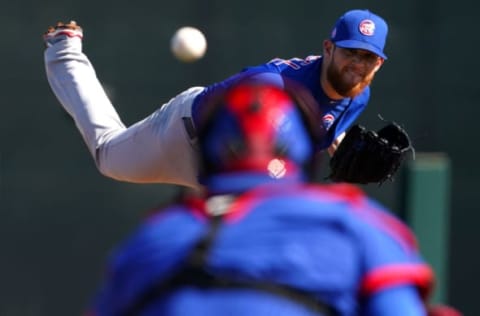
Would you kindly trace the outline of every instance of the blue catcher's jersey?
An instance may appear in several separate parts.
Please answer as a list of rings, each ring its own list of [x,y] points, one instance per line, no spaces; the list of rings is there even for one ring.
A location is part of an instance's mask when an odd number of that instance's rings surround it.
[[[362,315],[419,316],[425,313],[419,293],[427,293],[432,279],[432,272],[418,254],[414,237],[406,226],[364,195],[358,188],[349,185],[311,186],[290,183],[264,186],[241,195],[228,204],[227,211],[206,255],[205,268],[212,275],[229,278],[255,280],[289,286],[305,292],[336,310],[338,315]],[[125,308],[141,297],[145,289],[172,276],[180,268],[196,243],[209,232],[209,217],[205,201],[193,199],[183,204],[171,206],[149,217],[142,226],[113,253],[106,272],[106,279],[97,297],[90,315],[106,316],[121,315]],[[239,316],[252,315],[301,316],[326,315],[313,312],[298,302],[255,289],[241,288],[202,288],[186,285],[155,298],[146,305],[141,315],[183,316],[188,315],[222,315]]]
[[[353,98],[347,98],[340,100],[333,100],[326,96],[320,84],[320,77],[322,60],[322,56],[309,56],[304,59],[297,58],[287,59],[276,58],[267,63],[257,66],[245,68],[243,71],[221,82],[208,86],[202,93],[198,95],[194,101],[192,109],[192,114],[194,122],[198,122],[198,114],[201,110],[203,105],[216,96],[222,93],[231,86],[244,79],[257,80],[277,85],[283,88],[291,82],[293,82],[302,87],[312,96],[315,101],[320,113],[319,123],[326,132],[319,145],[319,149],[327,149],[335,139],[343,132],[347,130],[350,126],[358,117],[366,107],[370,96],[370,88],[368,87],[359,95]]]

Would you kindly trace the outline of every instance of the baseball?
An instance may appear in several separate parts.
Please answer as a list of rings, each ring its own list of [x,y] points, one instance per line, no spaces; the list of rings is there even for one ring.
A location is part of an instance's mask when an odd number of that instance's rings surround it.
[[[192,62],[197,60],[203,57],[205,53],[207,48],[207,44],[206,39],[202,32],[196,28],[187,26],[185,26],[177,30],[174,34],[171,40],[171,50],[174,56],[179,60],[183,62]]]

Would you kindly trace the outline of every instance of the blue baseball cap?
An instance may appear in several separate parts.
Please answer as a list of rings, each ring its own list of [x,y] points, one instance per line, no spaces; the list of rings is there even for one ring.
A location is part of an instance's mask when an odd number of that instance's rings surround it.
[[[347,12],[338,19],[331,33],[330,39],[336,46],[344,48],[363,49],[371,52],[387,60],[387,57],[383,51],[388,33],[388,26],[384,19],[368,10],[352,10]]]

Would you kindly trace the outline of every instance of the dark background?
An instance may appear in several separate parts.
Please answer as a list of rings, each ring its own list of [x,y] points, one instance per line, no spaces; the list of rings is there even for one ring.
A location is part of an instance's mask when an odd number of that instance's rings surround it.
[[[175,94],[193,85],[207,85],[231,75],[245,66],[258,64],[276,57],[300,57],[321,53],[322,40],[327,37],[334,22],[344,11],[354,8],[369,8],[387,19],[391,29],[386,50],[389,58],[373,83],[371,103],[358,122],[373,128],[381,126],[376,114],[401,122],[412,136],[418,152],[445,152],[451,158],[451,218],[448,301],[463,310],[466,315],[480,315],[476,292],[480,255],[476,248],[480,236],[475,195],[478,177],[475,120],[480,113],[476,98],[479,67],[478,48],[478,18],[472,1],[419,0],[387,1],[262,1],[178,0],[169,2],[151,1],[98,1],[21,0],[1,2],[1,99],[0,209],[0,316],[79,315],[88,302],[101,276],[102,266],[109,249],[132,229],[146,210],[173,197],[178,188],[167,185],[143,185],[118,182],[99,175],[78,132],[51,92],[44,74],[42,33],[56,21],[74,19],[85,28],[84,47],[124,122],[129,125],[147,116]],[[206,57],[195,64],[182,64],[172,57],[169,50],[170,37],[177,28],[186,25],[196,26],[206,34],[209,46]],[[398,200],[399,185],[397,181],[380,187],[367,185],[366,190],[396,212],[400,212]]]

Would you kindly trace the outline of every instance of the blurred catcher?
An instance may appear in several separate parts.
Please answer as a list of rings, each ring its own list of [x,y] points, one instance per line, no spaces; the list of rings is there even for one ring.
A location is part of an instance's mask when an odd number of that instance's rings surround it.
[[[314,158],[319,135],[316,122],[303,107],[282,90],[270,85],[260,85],[245,82],[230,88],[222,98],[206,105],[205,115],[198,120],[200,183],[207,189],[202,196],[189,196],[152,214],[127,238],[116,249],[110,257],[103,282],[88,314],[93,316],[122,315],[151,315],[174,316],[194,315],[223,316],[268,315],[311,316],[316,315],[425,316],[433,280],[432,270],[422,259],[411,231],[381,205],[365,196],[357,187],[347,184],[310,184],[308,174],[320,162]],[[444,316],[454,314],[430,314]]]

